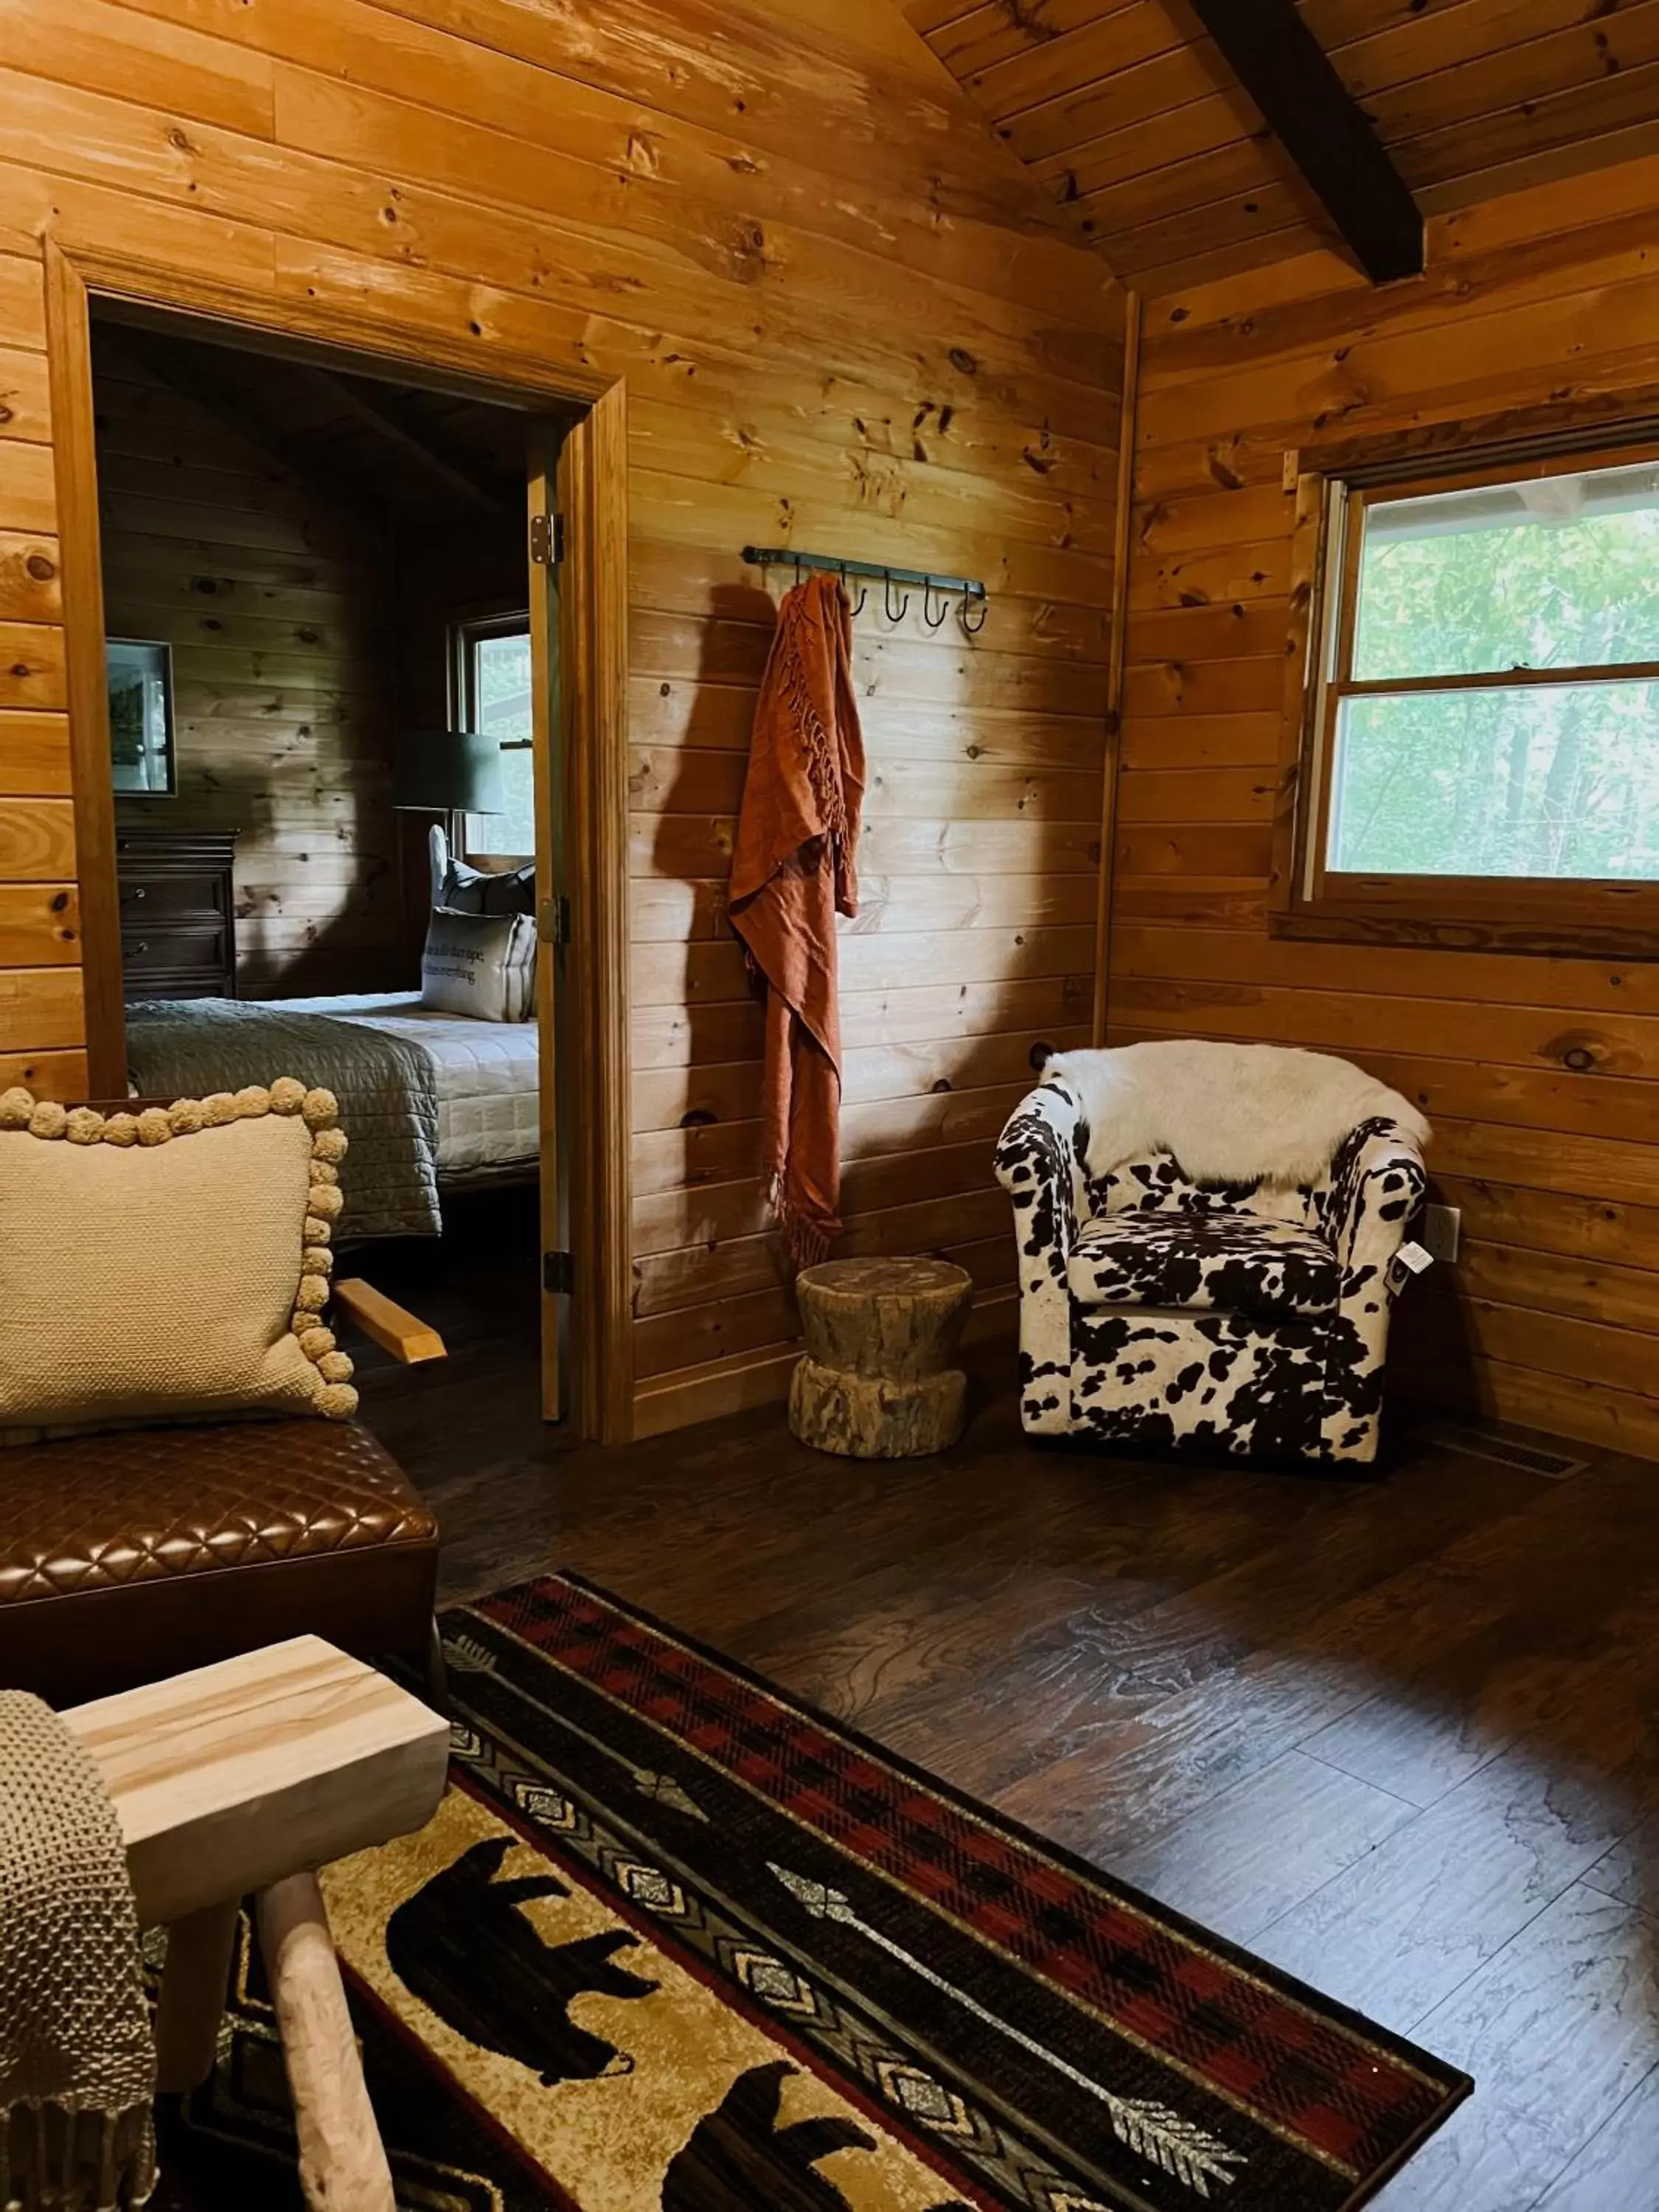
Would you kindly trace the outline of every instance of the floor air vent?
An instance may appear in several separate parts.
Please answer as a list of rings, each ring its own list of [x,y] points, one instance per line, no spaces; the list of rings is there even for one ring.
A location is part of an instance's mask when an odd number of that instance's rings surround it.
[[[1559,1451],[1522,1443],[1479,1425],[1441,1422],[1426,1425],[1416,1432],[1423,1442],[1515,1468],[1550,1480],[1564,1480],[1583,1471],[1590,1462]]]

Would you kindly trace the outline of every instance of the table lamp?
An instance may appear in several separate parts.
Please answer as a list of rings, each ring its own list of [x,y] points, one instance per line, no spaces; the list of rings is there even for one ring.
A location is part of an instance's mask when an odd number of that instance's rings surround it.
[[[393,805],[398,809],[444,814],[452,851],[465,851],[465,817],[470,814],[500,814],[506,811],[500,739],[475,731],[416,730],[403,733],[394,764]]]

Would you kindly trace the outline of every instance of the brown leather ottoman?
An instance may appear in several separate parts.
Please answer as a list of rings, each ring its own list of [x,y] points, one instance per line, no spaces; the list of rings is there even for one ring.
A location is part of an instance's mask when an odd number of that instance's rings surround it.
[[[30,1689],[57,1706],[110,1693],[310,1632],[364,1659],[398,1651],[425,1658],[439,1559],[437,1523],[393,1459],[362,1426],[298,1419],[95,1434],[0,1452],[0,1686]]]

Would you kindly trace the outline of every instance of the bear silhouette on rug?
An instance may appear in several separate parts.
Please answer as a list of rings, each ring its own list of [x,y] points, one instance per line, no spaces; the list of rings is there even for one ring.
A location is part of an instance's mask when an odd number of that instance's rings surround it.
[[[612,1962],[613,1953],[635,1947],[638,1939],[623,1929],[605,1930],[561,1945],[549,1945],[518,1907],[530,1899],[569,1897],[570,1887],[549,1873],[500,1881],[495,1879],[515,1838],[503,1835],[478,1842],[395,1909],[386,1927],[386,1948],[389,1963],[411,1993],[469,2042],[515,2059],[538,2075],[544,2086],[632,2072],[633,2058],[568,2018],[568,2003],[584,1993],[635,2000],[655,1991],[659,1984]]]
[[[701,2120],[687,2143],[674,2157],[663,2180],[663,2212],[851,2212],[848,2200],[832,2181],[815,2171],[817,2161],[842,2148],[873,2149],[874,2139],[850,2120],[835,2116],[806,2118],[781,2128],[777,2125],[783,2082],[799,2070],[785,2060],[751,2068],[734,2081],[717,2110]]]

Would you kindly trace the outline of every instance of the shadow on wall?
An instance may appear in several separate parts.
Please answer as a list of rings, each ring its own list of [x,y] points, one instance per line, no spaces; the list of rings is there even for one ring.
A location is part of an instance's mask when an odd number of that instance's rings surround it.
[[[1067,711],[1068,661],[1024,659],[1020,680],[1038,688],[1029,714],[981,707],[991,639],[975,647],[955,629],[929,636],[914,607],[906,624],[890,626],[872,604],[855,625],[855,668],[869,772],[857,918],[842,924],[846,1229],[839,1253],[948,1252],[988,1286],[1012,1280],[1013,1240],[990,1162],[996,1133],[1051,1048],[1087,1042],[1093,982],[1076,956],[1091,945],[1099,813],[1096,776],[1085,828],[1024,811],[1028,725]],[[726,913],[726,886],[757,688],[775,629],[775,603],[763,590],[732,586],[713,593],[694,680],[657,679],[633,780],[635,951],[636,1247],[635,1302],[644,1374],[786,1343],[797,1333],[789,1267],[758,1197],[763,1012]],[[1043,975],[1060,921],[1073,972]]]
[[[270,998],[415,988],[419,977],[404,939],[390,764],[360,741],[340,751],[320,752],[304,726],[270,736],[269,744],[233,767],[223,759],[195,767],[183,750],[179,799],[125,817],[136,827],[238,832],[234,874],[239,995]]]
[[[1460,1293],[1455,1266],[1437,1265],[1408,1285],[1397,1306],[1391,1326],[1389,1358],[1395,1376],[1415,1395],[1429,1395],[1454,1411],[1492,1413],[1491,1404],[1483,1404],[1481,1381],[1486,1367],[1474,1334],[1468,1302]],[[1437,1203],[1442,1196],[1433,1177],[1433,1143],[1425,1155],[1430,1173],[1429,1198]]]

